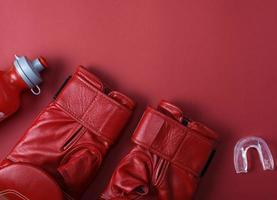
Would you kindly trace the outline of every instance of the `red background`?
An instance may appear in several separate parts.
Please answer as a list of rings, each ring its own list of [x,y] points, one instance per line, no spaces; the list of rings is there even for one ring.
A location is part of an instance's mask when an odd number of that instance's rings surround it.
[[[97,195],[102,191],[118,161],[131,148],[130,137],[146,105],[156,106],[160,99],[166,99],[176,103],[183,108],[188,116],[205,123],[217,131],[221,136],[221,143],[215,159],[201,183],[197,195],[196,200],[210,200],[235,199],[240,200],[251,199],[276,200],[277,171],[263,172],[258,161],[252,162],[253,166],[250,173],[246,175],[236,175],[233,166],[233,148],[237,140],[244,136],[251,135],[261,136],[268,142],[275,157],[277,156],[277,139],[276,128],[277,98],[276,87],[277,59],[276,55],[277,45],[277,2],[272,0],[263,1],[257,0],[198,0],[173,0],[169,1],[159,0],[108,0],[104,1],[88,0],[50,0],[46,1],[28,0],[0,0],[0,38],[1,70],[7,69],[12,63],[14,54],[25,55],[33,58],[39,55],[46,56],[51,67],[44,74],[45,81],[42,87],[43,93],[37,98],[27,91],[23,96],[22,108],[12,117],[0,124],[1,159],[7,154],[38,113],[50,100],[63,81],[74,69],[76,65],[81,64],[88,67],[108,83],[118,90],[124,92],[136,100],[138,106],[134,116],[117,144],[109,154],[91,187],[83,199],[96,199]],[[256,161],[258,156],[252,153]]]

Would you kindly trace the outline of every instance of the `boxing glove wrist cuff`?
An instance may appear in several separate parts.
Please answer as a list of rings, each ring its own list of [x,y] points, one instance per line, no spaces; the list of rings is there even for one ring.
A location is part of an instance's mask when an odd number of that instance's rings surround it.
[[[130,116],[133,105],[129,108],[121,104],[117,101],[108,95],[103,92],[104,90],[103,84],[101,82],[97,77],[90,73],[80,65],[73,75],[67,82],[63,88],[55,99],[55,104],[60,107],[63,111],[67,113],[85,127],[91,131],[95,134],[101,137],[106,140],[110,144],[114,142],[118,137],[122,128],[123,128]],[[126,98],[121,101],[129,101],[131,105],[135,104],[127,97],[121,94],[120,98]],[[98,109],[104,107],[106,109]]]
[[[186,126],[185,126],[172,118],[150,107],[148,107],[143,116],[132,137],[133,142],[140,146],[141,146],[169,161],[173,164],[188,171],[199,177],[210,156],[214,149],[217,142],[217,134],[198,122],[191,122]]]

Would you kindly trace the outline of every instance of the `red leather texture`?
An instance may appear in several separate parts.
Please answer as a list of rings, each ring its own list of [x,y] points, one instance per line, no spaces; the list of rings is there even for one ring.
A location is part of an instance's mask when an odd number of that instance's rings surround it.
[[[63,194],[60,188],[56,182],[47,174],[40,169],[30,165],[24,164],[12,164],[0,170],[0,199],[17,200],[27,200],[32,199],[47,200],[51,199],[56,200],[63,200]]]
[[[167,102],[162,101],[157,110],[149,107],[146,110],[132,137],[133,142],[136,144],[129,154],[122,160],[116,169],[105,191],[100,198],[105,200],[118,199],[131,200],[136,199],[151,200],[155,199],[160,200],[191,200],[197,188],[200,177],[204,171],[210,157],[214,153],[218,138],[217,134],[202,124],[197,122],[184,120],[182,111],[177,107]]]
[[[47,106],[39,115],[21,139],[7,157],[2,161],[0,173],[15,163],[22,163],[31,165],[52,177],[59,184],[67,199],[75,198],[79,198],[85,190],[101,164],[103,159],[111,145],[116,141],[129,118],[134,107],[134,102],[123,94],[115,91],[108,90],[97,77],[90,73],[84,68],[79,66],[74,74],[66,83],[56,96],[54,101]],[[26,185],[32,180],[41,178],[27,172],[24,180]],[[0,177],[0,183],[3,191],[3,186],[10,187],[10,184]],[[38,198],[33,198],[26,193],[27,197],[32,200]],[[13,176],[17,177],[17,171],[14,171]],[[51,191],[44,190],[45,193],[51,193]],[[41,188],[45,185],[39,185]],[[35,189],[32,193],[36,193]]]

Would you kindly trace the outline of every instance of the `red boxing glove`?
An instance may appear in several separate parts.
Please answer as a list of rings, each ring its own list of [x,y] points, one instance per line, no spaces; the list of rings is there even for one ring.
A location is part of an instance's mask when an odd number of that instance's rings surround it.
[[[136,145],[124,159],[120,163],[116,169],[105,191],[99,199],[112,200],[131,200],[135,199],[146,200],[191,200],[197,188],[199,179],[205,170],[205,167],[214,151],[218,136],[214,132],[198,122],[191,122],[184,118],[181,110],[175,106],[165,101],[161,101],[157,110],[148,107],[145,112],[132,137],[133,141]]]
[[[103,84],[97,77],[90,73],[84,68],[80,66],[59,92],[54,101],[47,106],[39,115],[27,131],[8,156],[1,162],[0,171],[0,196],[12,200],[18,199],[39,200],[49,199],[53,200],[66,199],[76,199],[80,197],[92,179],[101,164],[104,157],[110,147],[117,139],[122,129],[128,121],[134,107],[134,102],[123,94],[115,91],[110,91],[105,93]]]

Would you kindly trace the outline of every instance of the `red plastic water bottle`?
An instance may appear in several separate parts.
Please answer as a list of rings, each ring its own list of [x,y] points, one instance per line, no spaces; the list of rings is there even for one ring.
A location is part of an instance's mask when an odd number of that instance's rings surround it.
[[[15,112],[16,112],[20,105],[20,95],[23,90],[30,88],[33,94],[38,95],[40,94],[40,89],[38,85],[42,82],[41,75],[40,77],[40,72],[48,66],[44,58],[40,57],[32,61],[27,58],[28,57],[22,56],[15,56],[14,64],[11,68],[6,71],[0,71],[0,121],[6,118]]]

